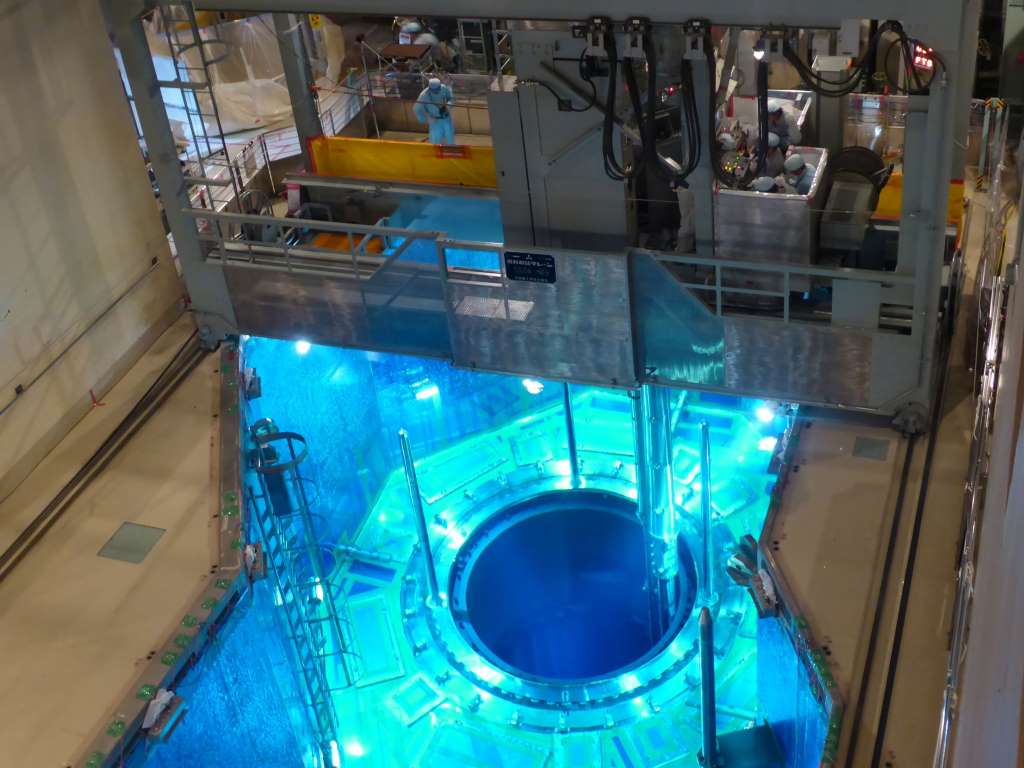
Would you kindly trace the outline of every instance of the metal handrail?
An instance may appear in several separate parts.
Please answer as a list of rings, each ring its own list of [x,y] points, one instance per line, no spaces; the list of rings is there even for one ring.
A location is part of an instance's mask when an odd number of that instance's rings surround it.
[[[863,281],[897,285],[914,285],[915,277],[911,274],[877,271],[843,267],[828,268],[786,263],[770,264],[763,262],[751,262],[735,260],[692,256],[656,251],[643,251],[660,261],[699,266],[716,267],[781,274],[822,277]]]
[[[953,609],[950,645],[947,657],[946,677],[933,768],[946,768],[950,763],[954,721],[957,707],[962,668],[966,647],[968,616],[974,590],[975,564],[979,519],[984,501],[987,473],[987,447],[994,412],[1002,329],[1002,310],[1006,284],[1000,277],[994,277],[989,310],[990,329],[984,362],[985,368],[975,413],[972,439],[970,472],[964,488],[964,528],[957,572],[957,588]]]

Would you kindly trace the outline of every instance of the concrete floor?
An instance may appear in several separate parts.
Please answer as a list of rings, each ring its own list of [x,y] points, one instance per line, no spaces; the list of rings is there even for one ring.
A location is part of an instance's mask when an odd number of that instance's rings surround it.
[[[0,766],[64,766],[106,719],[109,707],[131,687],[143,659],[160,644],[201,583],[215,557],[211,513],[216,510],[216,487],[211,473],[216,401],[216,355],[208,356],[36,546],[0,586],[0,656],[4,661],[0,669]],[[95,408],[0,507],[0,540],[5,545],[44,506],[117,424],[192,332],[191,316],[184,316],[160,338],[124,379],[104,398],[105,405]],[[98,551],[125,520],[167,530],[142,562],[135,564],[97,556]]]
[[[839,763],[848,768],[871,765],[898,620],[898,608],[924,470],[928,440],[919,438],[913,452],[904,503],[895,521],[900,477],[908,442],[892,430],[825,418],[814,422],[802,435],[796,460],[801,472],[790,476],[778,525],[778,561],[820,644],[829,650],[829,661],[845,706]],[[918,543],[880,761],[887,768],[918,768],[932,764],[946,675],[948,640],[955,589],[956,566],[975,404],[972,393],[972,379],[964,358],[964,340],[970,332],[968,312],[962,311],[953,343],[942,419],[939,426],[922,516]],[[965,247],[965,293],[970,293],[981,249],[984,219],[978,210]],[[857,459],[851,450],[858,436],[890,440],[885,462]],[[897,531],[885,595],[881,595],[886,550],[894,521]],[[881,614],[876,631],[874,618],[879,601]],[[875,645],[869,666],[869,646],[874,633]],[[963,307],[970,306],[972,296],[963,296]]]

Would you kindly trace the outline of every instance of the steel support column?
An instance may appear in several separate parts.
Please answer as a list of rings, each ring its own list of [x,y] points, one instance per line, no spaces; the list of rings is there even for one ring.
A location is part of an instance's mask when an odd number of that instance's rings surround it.
[[[670,427],[671,423],[671,396],[679,394],[668,388],[653,386],[642,386],[633,402],[637,466],[636,470],[638,487],[638,513],[647,535],[648,588],[651,595],[652,629],[659,634],[667,627],[667,623],[676,606],[678,562],[676,538],[678,533],[675,511]]]
[[[311,138],[322,135],[323,131],[320,120],[315,93],[315,87],[305,43],[306,16],[302,14],[274,13],[273,20],[278,39],[283,68],[291,102],[295,126],[301,149],[304,166],[307,171],[313,171],[308,143]]]
[[[160,189],[161,198],[182,270],[192,309],[204,344],[212,345],[228,334],[237,332],[236,321],[228,289],[221,268],[207,263],[199,237],[196,220],[183,214],[183,210],[191,207],[189,193],[163,100],[141,17],[142,3],[102,0],[102,8],[114,37],[114,41],[121,53],[138,116],[144,135],[150,162]]]
[[[912,334],[920,340],[921,355],[917,391],[907,394],[908,402],[930,407],[936,350],[940,293],[949,186],[949,170],[952,159],[953,106],[950,97],[950,83],[945,73],[939,72],[927,96],[911,96],[905,124],[904,181],[897,271],[914,275],[914,322]]]
[[[694,92],[702,148],[699,163],[687,180],[694,199],[694,223],[696,252],[699,257],[710,258],[714,256],[715,231],[714,210],[714,178],[711,161],[711,146],[716,137],[711,134],[712,116],[708,114],[712,102],[711,89],[715,72],[709,72],[708,62],[703,47],[703,41],[698,38],[700,48],[687,50],[685,56],[692,68]],[[729,74],[723,71],[723,78]]]

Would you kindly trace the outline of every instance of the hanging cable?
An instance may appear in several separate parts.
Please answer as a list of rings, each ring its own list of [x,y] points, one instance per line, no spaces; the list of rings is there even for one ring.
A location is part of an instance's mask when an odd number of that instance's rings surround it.
[[[908,83],[914,82],[914,88],[903,88],[897,83],[891,83],[899,91],[916,95],[926,93],[934,77],[935,69],[926,83],[922,81],[919,73],[913,63],[913,47],[917,43],[909,38],[899,21],[884,21],[870,38],[865,53],[850,68],[849,74],[837,80],[826,78],[814,71],[807,63],[803,61],[792,47],[788,39],[783,38],[783,54],[787,61],[794,67],[806,86],[820,95],[828,97],[841,97],[852,93],[860,84],[865,74],[877,58],[878,45],[883,34],[890,32],[896,35],[898,39],[886,56],[886,62],[893,49],[898,45],[903,55],[904,72]],[[934,65],[944,67],[944,63],[937,56],[933,56]]]
[[[603,128],[602,145],[605,172],[611,179],[620,181],[629,178],[635,178],[639,171],[640,164],[635,164],[627,169],[620,164],[615,156],[614,147],[614,121],[616,110],[617,93],[618,83],[617,79],[618,61],[617,48],[614,31],[610,29],[605,35],[605,48],[608,59],[608,78],[606,105]]]
[[[763,171],[768,151],[768,117],[767,102],[768,66],[765,61],[758,61],[756,73],[758,116],[758,143],[755,162],[749,163],[743,176],[738,178],[733,174],[724,170],[721,161],[721,151],[717,139],[716,84],[715,80],[716,66],[714,50],[710,34],[704,36],[704,49],[707,62],[709,81],[709,102],[708,107],[710,124],[709,128],[711,160],[713,172],[722,185],[730,188],[747,189],[753,181]]]

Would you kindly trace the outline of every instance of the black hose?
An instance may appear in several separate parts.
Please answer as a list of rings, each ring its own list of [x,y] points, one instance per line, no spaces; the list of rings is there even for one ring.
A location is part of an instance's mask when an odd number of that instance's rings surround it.
[[[838,80],[831,80],[815,72],[793,49],[787,39],[783,39],[783,54],[787,61],[794,67],[806,86],[821,96],[832,97],[841,97],[852,93],[861,83],[867,73],[873,70],[877,54],[878,44],[883,34],[893,31],[898,37],[898,44],[903,53],[905,73],[909,84],[912,80],[916,87],[908,89],[901,89],[898,83],[892,83],[896,88],[912,94],[926,94],[935,72],[927,83],[922,82],[919,74],[913,64],[913,43],[907,35],[899,21],[885,21],[877,26],[870,38],[865,53],[851,68],[849,74]],[[934,57],[935,66],[945,66],[938,57]]]
[[[614,121],[617,97],[617,51],[613,32],[609,32],[605,37],[606,52],[608,57],[608,70],[606,104],[603,126],[602,147],[604,166],[606,174],[614,180],[622,181],[627,177],[625,172],[614,156]]]
[[[938,433],[944,406],[952,343],[952,333],[944,334],[939,357],[941,370],[930,417],[928,443],[926,449],[921,482],[901,585],[892,647],[887,670],[871,763],[871,768],[878,768],[881,763],[881,755],[886,735],[888,715],[891,706],[912,586],[918,548],[935,450],[938,442]]]
[[[197,340],[197,333],[193,332],[150,386],[115,429],[85,463],[46,506],[22,531],[14,541],[0,556],[0,582],[5,579],[60,517],[65,513],[72,503],[112,460],[155,410],[174,390],[184,377],[196,367],[205,355]]]

